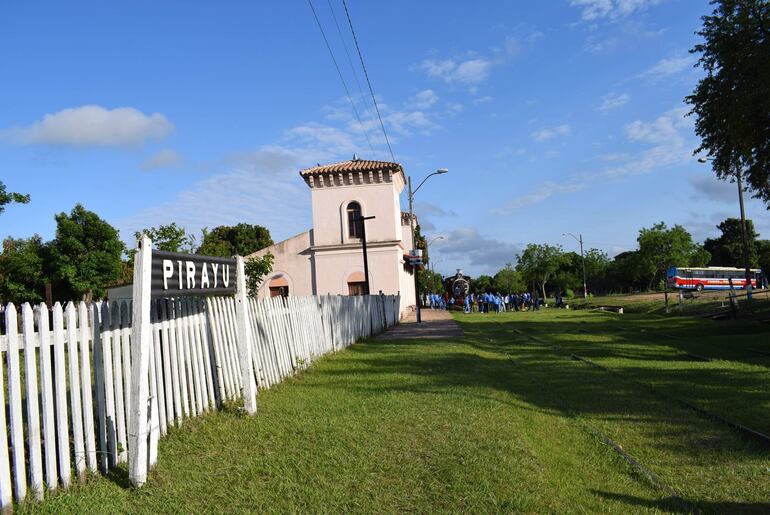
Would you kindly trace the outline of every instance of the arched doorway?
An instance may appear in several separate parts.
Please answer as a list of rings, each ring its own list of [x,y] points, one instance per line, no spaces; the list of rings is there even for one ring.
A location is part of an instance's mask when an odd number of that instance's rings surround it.
[[[269,282],[269,287],[270,297],[277,297],[275,296],[288,297],[289,295],[289,284],[286,278],[282,275],[274,278]]]
[[[348,291],[348,295],[354,296],[355,295],[365,295],[365,278],[363,272],[359,271],[351,273],[347,280]]]

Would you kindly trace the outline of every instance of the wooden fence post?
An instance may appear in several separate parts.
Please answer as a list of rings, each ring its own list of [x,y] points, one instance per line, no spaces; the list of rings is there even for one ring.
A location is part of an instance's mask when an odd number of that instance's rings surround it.
[[[245,264],[242,256],[236,256],[237,271],[236,308],[237,330],[237,342],[241,375],[244,404],[245,412],[251,415],[256,412],[256,385],[252,371],[251,342],[249,335],[248,309],[245,276]]]
[[[148,415],[149,359],[150,347],[152,339],[150,315],[151,259],[151,240],[144,235],[137,242],[134,263],[132,326],[131,331],[131,388],[128,451],[129,479],[134,486],[142,486],[146,481],[148,469]]]

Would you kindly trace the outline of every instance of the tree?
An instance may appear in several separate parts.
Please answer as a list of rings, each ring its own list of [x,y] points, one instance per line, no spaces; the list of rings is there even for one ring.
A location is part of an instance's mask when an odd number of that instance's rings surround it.
[[[728,218],[716,226],[722,232],[718,238],[710,238],[705,240],[704,247],[711,255],[710,266],[743,267],[743,243],[740,218]],[[756,267],[758,263],[758,255],[756,246],[758,235],[751,220],[746,220],[746,228],[749,251],[749,260],[752,267]]]
[[[240,223],[234,226],[219,226],[209,231],[204,228],[201,245],[197,250],[198,254],[227,257],[237,255],[246,256],[273,244],[269,230],[262,226]]]
[[[477,294],[486,293],[490,293],[494,290],[493,283],[493,278],[488,275],[481,275],[476,278],[471,279],[470,288],[472,292]]]
[[[69,214],[61,213],[55,216],[57,226],[55,239],[50,244],[50,267],[56,293],[59,298],[71,300],[80,299],[88,301],[92,298],[100,298],[104,296],[106,286],[115,282],[121,276],[122,268],[121,256],[126,249],[119,237],[118,231],[93,212],[87,210],[78,203]]]
[[[506,294],[517,292],[521,292],[526,290],[526,285],[522,277],[520,272],[514,269],[511,263],[507,263],[504,268],[498,271],[493,278],[493,282],[495,290],[501,293]]]
[[[174,252],[195,252],[196,239],[194,235],[188,234],[184,228],[179,226],[174,221],[171,224],[154,227],[134,233],[137,239],[143,234],[147,235],[152,241],[155,248],[159,250]]]
[[[15,192],[7,192],[5,184],[0,180],[0,215],[5,211],[6,206],[12,203],[16,203],[27,204],[30,200],[30,196],[27,194],[22,194]]]
[[[0,257],[0,303],[11,302],[19,304],[25,302],[39,302],[43,300],[46,280],[44,271],[45,249],[41,237],[36,235],[28,239],[15,239],[9,238],[3,241],[3,248]]]
[[[538,284],[544,299],[546,296],[546,286],[549,281],[554,275],[565,260],[561,246],[553,246],[545,244],[529,244],[522,253],[517,255],[518,262],[516,269],[520,271],[527,283],[534,282]]]
[[[427,267],[420,267],[418,273],[418,282],[421,293],[444,293],[443,280],[443,276],[439,273],[433,272]]]
[[[250,296],[256,297],[261,283],[264,277],[271,272],[274,261],[274,256],[269,252],[261,257],[254,257],[246,260],[244,265],[246,278],[246,286]]]
[[[710,258],[709,253],[699,245],[693,242],[692,237],[684,227],[677,225],[669,229],[663,221],[648,228],[642,228],[637,239],[639,246],[637,266],[640,278],[647,279],[647,288],[651,289],[655,286],[656,281],[664,278],[667,268],[671,266],[688,267],[706,266]]]
[[[626,251],[616,255],[608,268],[607,274],[611,289],[621,292],[630,291],[643,288],[641,276],[640,255],[638,250]]]
[[[699,55],[698,64],[706,73],[685,101],[692,106],[691,114],[696,114],[695,129],[702,142],[695,152],[705,152],[713,158],[713,168],[720,179],[734,178],[738,170],[742,171],[749,186],[757,197],[770,203],[770,4],[765,0],[711,0],[716,6],[711,15],[702,17],[703,27],[696,33],[704,39],[689,52]]]
[[[554,290],[561,291],[568,289],[582,291],[582,259],[579,253],[573,252],[567,252],[563,254],[563,258],[551,281],[551,285]]]

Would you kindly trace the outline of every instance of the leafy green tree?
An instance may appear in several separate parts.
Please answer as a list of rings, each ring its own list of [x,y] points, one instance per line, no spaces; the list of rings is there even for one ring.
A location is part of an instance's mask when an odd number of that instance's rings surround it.
[[[551,282],[551,287],[557,291],[563,291],[567,289],[574,290],[582,290],[582,259],[579,253],[573,252],[567,252],[563,254],[563,258],[557,270],[553,275]]]
[[[421,294],[424,293],[444,293],[443,276],[439,273],[433,272],[427,267],[419,268],[418,277],[418,281]]]
[[[770,3],[765,0],[711,0],[715,7],[711,15],[702,17],[703,25],[697,33],[704,41],[694,46],[690,53],[699,55],[698,64],[706,73],[685,101],[693,107],[691,113],[696,114],[695,131],[701,138],[701,144],[695,152],[706,152],[713,157],[713,168],[719,178],[726,179],[735,178],[737,170],[742,170],[754,195],[770,203]]]
[[[520,271],[524,279],[529,283],[533,282],[538,284],[544,299],[546,296],[546,287],[548,283],[563,264],[565,259],[561,246],[553,246],[546,244],[529,244],[522,253],[517,255],[517,264],[516,269]]]
[[[227,257],[237,255],[246,256],[273,244],[273,241],[267,228],[261,226],[244,223],[240,223],[234,226],[219,226],[209,231],[204,228],[201,244],[197,250],[197,254]]]
[[[274,256],[269,252],[261,257],[253,257],[245,261],[244,265],[246,278],[246,286],[250,296],[256,297],[261,283],[265,276],[271,272],[274,261]]]
[[[0,303],[12,302],[18,304],[24,302],[39,302],[43,300],[46,279],[44,270],[46,249],[40,236],[36,235],[28,239],[16,239],[8,238],[3,241],[3,248],[0,257]]]
[[[706,265],[710,259],[709,253],[702,247],[694,242],[689,232],[682,226],[676,225],[669,229],[663,221],[648,228],[642,228],[637,239],[639,246],[638,256],[639,276],[648,280],[647,288],[652,290],[657,282],[664,279],[666,270],[671,266],[678,266],[682,267],[691,266],[697,267]]]
[[[159,250],[174,252],[187,252],[191,253],[195,251],[196,243],[196,239],[194,235],[188,234],[184,228],[173,222],[171,224],[154,227],[134,233],[137,239],[143,234],[147,235],[152,241],[155,248]]]
[[[743,267],[743,243],[740,219],[736,218],[727,218],[716,227],[721,231],[720,237],[706,239],[703,246],[711,254],[710,266]],[[749,260],[752,267],[758,266],[758,255],[756,245],[758,235],[751,220],[746,220],[746,226],[749,251]]]
[[[472,292],[478,294],[490,292],[491,293],[494,289],[493,278],[488,275],[480,275],[477,277],[471,279],[470,288]]]
[[[55,216],[57,226],[55,239],[50,242],[50,268],[56,296],[62,299],[71,300],[82,299],[88,301],[94,298],[102,298],[105,292],[105,287],[116,282],[120,278],[123,266],[121,259],[125,246],[119,237],[118,231],[93,212],[87,210],[78,203],[69,214],[61,213]]]
[[[0,180],[0,215],[5,211],[6,206],[12,203],[16,203],[27,204],[30,200],[30,196],[27,194],[22,194],[14,192],[7,192],[5,184]]]
[[[642,289],[646,284],[642,285],[643,280],[642,275],[640,254],[638,250],[622,252],[615,257],[608,267],[607,274],[609,282],[609,289],[621,292],[630,291],[636,289]]]
[[[600,278],[605,275],[611,262],[609,256],[604,252],[598,249],[592,248],[584,252],[586,273],[589,280],[595,280]]]
[[[503,268],[496,273],[493,278],[494,289],[503,294],[509,294],[515,292],[521,292],[526,290],[526,284],[523,279],[521,273],[514,268],[511,263],[507,263],[504,268]]]

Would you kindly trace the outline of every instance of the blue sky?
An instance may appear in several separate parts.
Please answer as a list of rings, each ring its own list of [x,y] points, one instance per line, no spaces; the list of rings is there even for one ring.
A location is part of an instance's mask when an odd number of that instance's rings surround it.
[[[583,233],[587,245],[615,254],[634,247],[638,229],[662,220],[685,225],[699,240],[716,233],[715,224],[738,213],[735,186],[717,181],[708,166],[699,164],[691,154],[697,143],[683,100],[700,77],[689,54],[702,16],[710,11],[706,0],[552,0],[540,2],[368,2],[349,0],[348,5],[395,155],[416,181],[440,166],[451,169],[448,175],[432,178],[417,194],[416,210],[429,237],[445,236],[431,247],[436,269],[446,273],[460,267],[473,274],[496,272],[527,242],[548,242],[574,251],[578,245],[564,232]],[[354,48],[340,0],[313,1],[363,121],[364,130],[356,120],[306,0],[278,2],[66,2],[0,4],[0,148],[1,178],[10,190],[32,194],[31,204],[10,206],[0,218],[0,237],[54,236],[53,215],[81,203],[115,225],[129,244],[134,230],[175,221],[196,233],[203,227],[246,222],[267,225],[277,242],[310,226],[309,192],[296,173],[304,167],[353,157],[390,159],[359,66],[352,73],[329,7],[333,7],[349,52]],[[752,200],[746,206],[760,233],[770,237],[770,225],[764,205]]]

